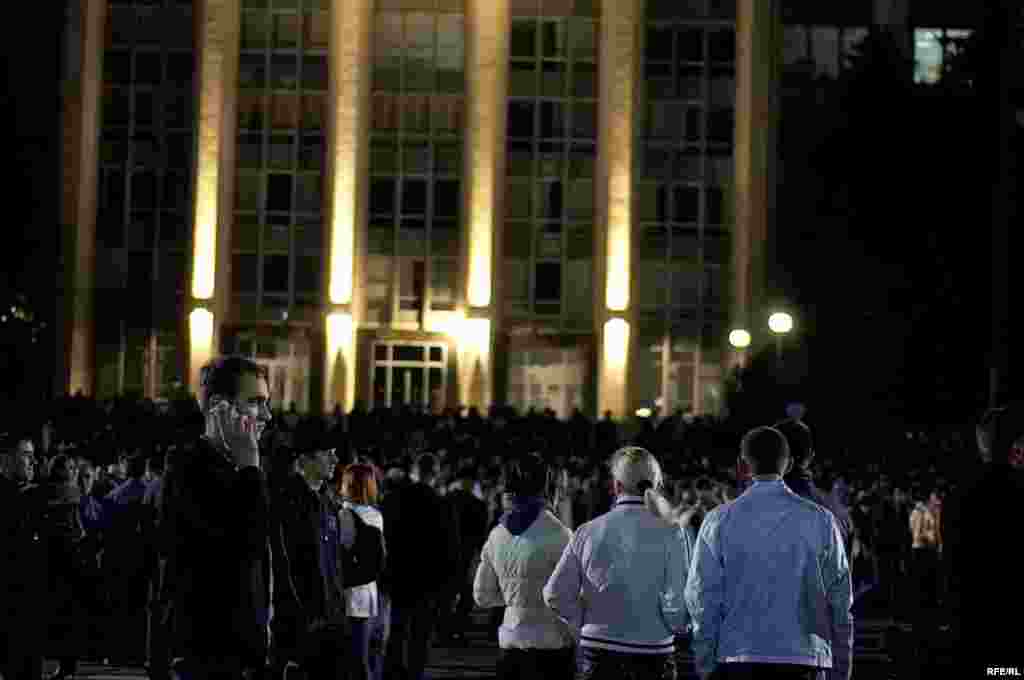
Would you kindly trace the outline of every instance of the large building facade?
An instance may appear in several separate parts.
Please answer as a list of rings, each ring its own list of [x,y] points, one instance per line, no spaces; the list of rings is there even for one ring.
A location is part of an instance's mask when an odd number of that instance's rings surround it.
[[[812,26],[818,19],[786,18],[776,0],[86,0],[70,4],[67,25],[69,59],[64,81],[64,240],[69,272],[61,301],[58,390],[108,396],[130,390],[155,398],[196,386],[198,368],[212,353],[237,352],[269,365],[274,402],[314,411],[365,405],[505,405],[623,416],[643,407],[713,413],[721,407],[724,377],[739,358],[726,342],[730,327],[763,327],[764,246],[769,237],[779,70],[806,57],[841,63],[844,46],[886,11],[901,25],[908,19],[879,1],[841,26]]]

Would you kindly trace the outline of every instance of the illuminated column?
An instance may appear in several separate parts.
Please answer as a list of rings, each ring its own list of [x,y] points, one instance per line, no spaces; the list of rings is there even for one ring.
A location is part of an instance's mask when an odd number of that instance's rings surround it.
[[[500,255],[497,247],[500,242],[501,226],[500,211],[504,169],[505,108],[507,99],[509,8],[508,0],[471,0],[467,5],[466,48],[466,70],[467,96],[464,153],[465,201],[466,205],[463,235],[465,258],[463,269],[467,318],[457,336],[459,363],[459,393],[461,403],[487,408],[493,400],[493,364],[490,359],[496,327],[497,293],[493,271]]]
[[[737,92],[736,96],[734,160],[735,172],[735,226],[732,257],[733,291],[732,325],[736,328],[760,328],[765,322],[759,318],[765,284],[765,255],[774,200],[774,158],[778,108],[776,95],[781,49],[781,25],[777,17],[778,0],[739,0],[736,41]],[[741,352],[731,351],[731,364],[736,365],[741,359]]]
[[[330,308],[326,317],[324,387],[324,409],[329,411],[339,404],[346,413],[354,407],[356,390],[355,341],[358,322],[356,292],[358,228],[364,221],[368,168],[368,121],[370,81],[372,62],[370,47],[373,16],[372,0],[336,1],[331,3],[329,43],[329,99],[327,193],[329,271],[327,280]]]
[[[597,267],[600,299],[596,320],[602,348],[599,355],[598,394],[599,414],[609,410],[617,418],[625,417],[628,407],[628,370],[630,350],[632,247],[632,198],[635,101],[638,64],[638,35],[641,17],[639,3],[602,0],[600,65],[599,127],[601,131],[600,139],[597,199],[598,226],[595,241]]]
[[[195,177],[193,252],[191,264],[191,307],[189,315],[189,389],[197,391],[199,370],[217,349],[219,324],[225,315],[227,291],[226,266],[217,266],[226,260],[233,184],[235,133],[234,101],[236,93],[240,30],[240,0],[203,0],[197,3],[197,75],[199,96]]]
[[[80,3],[70,3],[66,17],[67,55],[63,79],[63,96],[64,100],[62,154],[63,191],[61,203],[64,296],[60,297],[58,313],[62,331],[57,343],[57,391],[74,393],[80,390],[87,395],[94,394],[95,378],[94,287],[95,271],[95,229],[97,206],[97,153],[100,124],[100,98],[102,83],[104,43],[107,0],[84,0]]]

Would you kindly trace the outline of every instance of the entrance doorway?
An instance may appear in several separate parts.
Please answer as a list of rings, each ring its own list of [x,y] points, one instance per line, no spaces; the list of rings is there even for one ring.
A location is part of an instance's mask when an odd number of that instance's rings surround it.
[[[400,405],[420,407],[434,413],[444,410],[447,385],[447,346],[442,343],[424,343],[397,341],[376,341],[373,347],[374,364],[373,373],[373,405],[378,406],[395,406]]]

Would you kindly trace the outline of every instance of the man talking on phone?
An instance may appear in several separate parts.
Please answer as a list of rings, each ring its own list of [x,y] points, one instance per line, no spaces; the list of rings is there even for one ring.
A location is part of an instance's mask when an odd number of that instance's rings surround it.
[[[163,490],[167,524],[168,558],[166,585],[173,612],[175,655],[181,660],[174,666],[180,678],[240,678],[253,672],[259,677],[265,666],[272,598],[268,496],[265,476],[260,466],[259,438],[270,421],[267,369],[244,357],[232,356],[213,359],[201,371],[199,402],[206,428],[194,446],[179,452],[168,461]]]

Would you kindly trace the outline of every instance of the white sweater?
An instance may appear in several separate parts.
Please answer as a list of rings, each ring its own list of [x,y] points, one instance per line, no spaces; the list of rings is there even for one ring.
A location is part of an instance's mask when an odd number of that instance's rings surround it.
[[[557,649],[569,646],[574,642],[571,630],[543,603],[542,590],[573,534],[548,510],[543,510],[524,533],[515,537],[505,526],[499,525],[493,529],[483,549],[474,582],[474,599],[480,607],[506,606],[503,623],[499,629],[499,646],[504,649]]]

